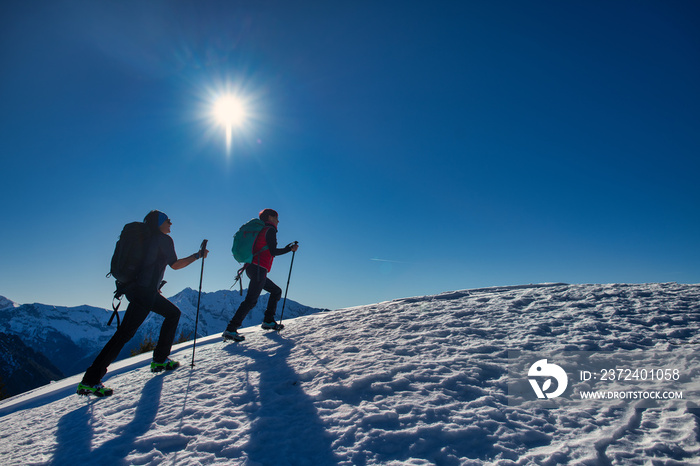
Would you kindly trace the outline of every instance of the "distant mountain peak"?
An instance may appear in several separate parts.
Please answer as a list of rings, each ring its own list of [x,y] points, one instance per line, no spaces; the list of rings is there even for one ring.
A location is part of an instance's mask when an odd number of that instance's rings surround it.
[[[0,310],[8,308],[15,308],[20,306],[16,303],[10,300],[3,296],[0,296]]]
[[[117,325],[107,326],[111,310],[88,306],[69,307],[40,304],[27,304],[19,305],[5,298],[0,298],[0,332],[19,336],[28,347],[39,353],[49,356],[53,364],[65,374],[70,376],[84,370],[115,332]],[[238,292],[223,290],[212,292],[202,292],[200,300],[196,289],[186,288],[169,299],[182,311],[177,335],[187,336],[193,334],[197,317],[197,334],[203,336],[223,332],[243,299]],[[125,346],[118,359],[126,357],[147,337],[157,340],[163,318],[154,313],[150,313],[135,335]],[[288,299],[285,318],[290,318],[320,312],[325,310],[306,306]],[[259,325],[263,319],[267,299],[264,295],[259,302],[250,312],[243,323],[243,327]],[[128,306],[124,305],[119,312],[123,316]]]

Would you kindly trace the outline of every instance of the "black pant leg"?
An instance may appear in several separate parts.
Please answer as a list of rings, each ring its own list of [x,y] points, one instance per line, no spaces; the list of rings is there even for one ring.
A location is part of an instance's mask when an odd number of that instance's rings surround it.
[[[147,293],[139,292],[128,293],[129,304],[123,318],[121,324],[113,336],[98,355],[92,364],[87,370],[83,378],[83,383],[87,385],[94,385],[100,382],[107,372],[107,367],[116,359],[126,343],[131,340],[138,329],[148,315],[151,304]]]
[[[159,293],[156,297],[153,307],[154,312],[164,317],[164,321],[161,328],[157,344],[153,354],[153,361],[161,363],[166,360],[170,353],[174,339],[176,335],[177,328],[181,314],[179,308]]]
[[[269,296],[267,305],[264,317],[264,322],[272,322],[275,316],[277,305],[282,295],[282,289],[269,279],[267,278],[263,289],[269,292]]]
[[[246,269],[246,273],[250,280],[246,297],[227,326],[227,331],[235,331],[241,326],[243,321],[251,309],[256,305],[267,279],[267,270],[251,263]]]

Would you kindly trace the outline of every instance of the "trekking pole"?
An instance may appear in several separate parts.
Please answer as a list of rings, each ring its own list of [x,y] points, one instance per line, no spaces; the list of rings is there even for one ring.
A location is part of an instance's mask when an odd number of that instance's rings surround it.
[[[201,296],[202,282],[203,278],[204,262],[204,256],[203,252],[206,248],[207,243],[208,239],[204,239],[200,247],[200,251],[199,251],[202,260],[201,269],[198,298],[196,316],[194,334],[193,351],[192,358],[191,367],[194,367],[195,352],[197,333],[199,310]]]
[[[287,294],[290,282],[293,264],[296,251],[293,251],[292,259],[291,261],[288,279],[286,287],[284,299],[280,317],[280,324],[282,323],[285,305],[286,305]],[[299,241],[295,241],[291,244],[297,245]],[[279,333],[280,329],[276,331]]]

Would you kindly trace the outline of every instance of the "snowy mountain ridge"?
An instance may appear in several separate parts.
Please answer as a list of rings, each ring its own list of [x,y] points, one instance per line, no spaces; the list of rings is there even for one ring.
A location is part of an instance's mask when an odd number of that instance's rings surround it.
[[[26,391],[28,387],[36,387],[45,385],[53,381],[65,378],[60,370],[53,365],[47,357],[26,346],[18,336],[0,333],[0,393],[3,397],[12,396]]]
[[[3,296],[0,296],[0,310],[1,310],[8,308],[12,308],[17,307],[20,305],[12,301]]]
[[[142,355],[115,363],[104,381],[116,391],[111,398],[93,401],[74,395],[78,375],[0,403],[0,455],[10,464],[72,464],[89,461],[110,464],[380,465],[665,464],[697,464],[700,460],[700,356],[697,351],[700,284],[576,285],[554,284],[458,291],[313,314],[287,321],[287,327],[279,334],[254,327],[245,330],[246,342],[225,345],[216,334],[198,341],[195,366],[191,368],[192,342],[175,346],[172,357],[185,364],[170,374],[154,376],[148,369],[150,355]],[[631,358],[646,368],[677,368],[680,374],[671,388],[682,391],[684,397],[651,403],[633,398],[577,400],[573,394],[597,387],[593,381],[582,381],[571,371],[568,392],[549,410],[531,389],[528,398],[510,392],[512,377],[525,378],[532,361],[554,354],[549,361],[562,363],[564,354],[588,352],[584,362],[608,355]],[[606,390],[658,389],[663,381],[598,381]],[[533,354],[525,366],[510,355],[514,353]]]
[[[106,325],[113,310],[84,305],[73,307],[54,306],[36,303],[19,305],[4,297],[0,303],[11,303],[0,310],[0,332],[19,336],[28,347],[47,356],[64,374],[71,375],[84,371],[116,330],[116,318],[110,327]],[[222,332],[244,298],[239,292],[222,290],[215,292],[202,292],[197,328],[199,336]],[[182,313],[178,328],[178,336],[189,337],[194,333],[198,291],[187,288],[170,298],[180,309]],[[132,349],[137,347],[147,335],[156,341],[162,321],[161,316],[151,313],[136,334],[120,354],[120,359],[129,356]],[[287,299],[284,315],[290,318],[321,311]],[[264,294],[244,322],[244,326],[254,325],[262,320],[267,299]],[[124,299],[119,313],[122,317],[129,302]]]

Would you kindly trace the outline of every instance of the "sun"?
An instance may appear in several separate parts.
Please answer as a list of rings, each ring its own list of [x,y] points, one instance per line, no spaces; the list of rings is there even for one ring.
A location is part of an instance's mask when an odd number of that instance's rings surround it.
[[[245,119],[245,108],[241,100],[235,96],[231,95],[224,95],[215,102],[214,109],[214,116],[219,123],[226,127],[240,125]]]
[[[225,128],[226,134],[226,143],[227,151],[231,150],[233,128],[242,125],[246,118],[246,110],[242,100],[233,95],[228,94],[220,97],[214,102],[213,113],[214,119]]]

